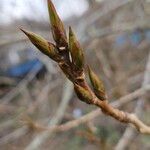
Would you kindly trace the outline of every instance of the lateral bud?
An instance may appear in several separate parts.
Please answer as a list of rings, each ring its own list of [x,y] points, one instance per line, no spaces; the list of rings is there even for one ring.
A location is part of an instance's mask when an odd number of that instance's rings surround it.
[[[26,31],[22,29],[21,29],[27,36],[33,44],[34,46],[38,48],[41,52],[48,56],[52,59],[56,61],[57,61],[58,57],[58,56],[55,45],[49,42],[42,37],[32,32]]]
[[[102,101],[107,99],[107,98],[104,86],[102,80],[99,78],[98,77],[90,68],[89,66],[88,68],[88,72],[91,83],[92,84],[95,95],[101,100],[102,100]]]
[[[93,98],[92,92],[91,94],[87,89],[86,89],[79,85],[75,84],[74,87],[75,91],[77,95],[80,100],[87,103],[87,104],[91,104],[91,102]]]
[[[84,58],[83,51],[77,39],[76,38],[76,37],[71,28],[70,26],[69,28],[69,49],[70,51],[73,64],[79,69],[83,69],[84,65]]]

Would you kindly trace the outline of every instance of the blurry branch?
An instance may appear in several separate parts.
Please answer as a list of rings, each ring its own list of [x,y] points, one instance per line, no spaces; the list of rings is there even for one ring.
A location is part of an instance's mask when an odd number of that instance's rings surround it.
[[[119,141],[116,147],[116,150],[125,150],[132,141],[136,135],[136,133],[133,128],[129,127],[125,130],[125,131],[122,137]],[[144,78],[143,82],[142,87],[143,88],[150,84],[150,52],[149,54],[146,67],[145,71]],[[135,109],[135,111],[134,111],[137,116],[141,116],[144,110],[144,99],[145,99],[143,95],[138,99]]]
[[[16,107],[11,105],[8,105],[0,104],[0,112],[1,116],[3,114],[8,114],[14,111],[15,109],[16,111]]]
[[[10,85],[14,85],[16,82],[16,80],[12,78],[1,76],[0,77],[0,83],[2,83]]]
[[[61,125],[58,125],[50,127],[45,127],[39,124],[32,122],[32,128],[34,125],[34,129],[39,130],[37,131],[42,131],[46,130],[50,132],[50,133],[53,132],[60,132],[67,131],[73,128],[77,127],[81,124],[83,124],[92,120],[102,114],[100,110],[101,109],[97,109],[83,116],[78,119],[73,120],[68,122]],[[122,97],[111,103],[109,104],[112,105],[112,106],[117,108],[123,106],[125,105],[123,104],[125,104],[136,99],[137,98],[144,95],[145,94],[150,91],[150,85],[148,85],[143,88],[141,88],[127,95]],[[25,125],[29,125],[28,127],[30,128],[30,122]]]
[[[15,129],[12,133],[8,134],[5,136],[1,138],[0,139],[0,145],[4,145],[11,141],[15,139],[17,139],[24,135],[28,132],[28,128],[27,127],[24,127],[20,128],[16,130]]]
[[[91,28],[93,27],[89,28],[88,34],[92,37],[94,38],[99,37],[103,38],[103,37],[111,35],[120,33],[125,32],[131,32],[137,29],[149,29],[150,27],[150,21],[147,19],[143,20],[140,20],[136,22],[131,22],[119,24],[112,25],[111,27],[108,27],[100,29],[95,29]]]
[[[106,56],[101,48],[100,50],[99,48],[99,51],[94,50],[94,51],[96,55],[96,56],[102,65],[102,70],[103,68],[104,73],[109,80],[111,80],[111,78],[113,74],[110,64],[106,57]]]
[[[29,106],[25,112],[22,112],[22,114],[27,114],[25,113],[29,114],[33,113],[38,106],[46,100],[47,100],[48,94],[50,91],[57,87],[60,82],[60,79],[58,79],[54,81],[50,81],[50,79],[48,79],[48,83],[37,96],[37,100],[31,103],[31,101]],[[13,132],[7,135],[3,138],[0,139],[0,144],[4,144],[9,142],[11,140],[17,138],[18,138],[23,135],[26,134],[27,130],[27,127],[26,129],[22,128],[22,130],[20,127],[20,129]],[[14,118],[10,120],[12,121],[6,121],[0,125],[0,130],[4,130],[13,125],[17,122]],[[3,106],[5,107],[9,107],[8,103],[7,105],[5,104],[1,104],[0,106],[0,110],[1,108],[3,109],[1,110],[0,111],[2,111],[4,110]],[[20,88],[19,84],[16,89],[16,95],[19,92]],[[12,136],[17,133],[17,135],[15,135],[15,137]],[[26,88],[26,85],[22,86]],[[15,107],[13,110],[17,110]],[[28,100],[32,100],[30,99],[32,98],[28,99]],[[21,91],[23,89],[22,87]],[[7,140],[9,141],[5,141],[6,140]],[[11,111],[10,109],[9,111]],[[24,85],[24,82],[23,83]],[[11,98],[10,99],[11,101]],[[20,114],[19,115],[20,117]]]
[[[63,118],[64,114],[69,102],[70,101],[72,96],[73,96],[73,88],[71,82],[68,80],[66,80],[63,88],[62,99],[60,104],[57,110],[55,115],[50,119],[49,125],[52,126],[56,124],[59,124]]]
[[[0,47],[6,46],[7,45],[11,45],[11,44],[20,42],[27,41],[27,38],[22,37],[20,38],[21,37],[16,38],[16,36],[12,36],[12,38],[8,40],[5,39],[0,41]],[[13,40],[12,41],[12,39],[13,39]]]
[[[48,79],[48,84],[44,86],[40,93],[36,96],[37,98],[36,100],[32,102],[30,101],[30,104],[26,110],[21,113],[24,114],[32,114],[35,110],[36,108],[40,106],[40,104],[47,100],[49,92],[51,91],[59,85],[60,81],[60,79],[58,79],[54,81],[53,82],[49,80]],[[0,104],[0,113],[2,114],[3,111],[6,111],[7,115],[9,111],[11,114],[11,111],[17,111],[16,107],[17,108],[18,107],[7,105],[9,104]],[[1,122],[0,129],[1,130],[8,127],[9,126],[11,126],[16,123],[16,119],[13,118],[13,120],[11,117],[10,121],[4,121],[2,124]],[[15,114],[18,116],[19,115],[20,117],[20,112],[19,114]],[[28,99],[30,100],[32,99]],[[15,118],[17,118],[16,116]]]
[[[107,15],[120,8],[133,2],[135,2],[135,0],[127,0],[123,1],[118,0],[114,1],[111,1],[109,2],[107,7],[104,9],[103,10],[99,9],[97,10],[93,13],[87,17],[87,18],[80,21],[82,23],[79,23],[77,28],[81,34],[81,30],[82,32],[85,31],[86,28],[87,30],[87,26],[89,26],[93,24],[95,23],[93,22],[95,22],[102,17]],[[80,40],[84,41],[87,39],[82,39],[85,37],[81,37],[83,38]]]
[[[12,126],[15,122],[17,120],[10,118],[9,119],[3,122],[1,122],[0,127],[0,132],[5,130]]]
[[[30,104],[30,105],[26,111],[25,113],[30,113],[30,114],[34,112],[37,107],[40,106],[41,103],[45,103],[43,102],[46,101],[48,99],[48,95],[50,91],[51,91],[59,85],[60,81],[60,79],[58,79],[54,81],[53,82],[49,80],[48,79],[48,84],[42,88],[41,92],[39,92],[41,93],[37,95],[37,100],[31,103]]]
[[[119,2],[115,4],[114,8],[112,7],[111,6],[109,11],[109,9],[106,9],[106,13],[105,11],[103,11],[94,15],[94,12],[91,16],[91,19],[88,16],[88,19],[86,23],[89,27],[88,28],[88,33],[92,38],[108,36],[109,35],[116,34],[122,32],[132,32],[133,30],[140,29],[149,29],[150,27],[150,23],[149,18],[145,16],[142,7],[141,9],[143,1],[139,0],[140,1],[130,0],[128,1],[119,1]],[[125,23],[125,22],[121,24],[114,24],[110,27],[106,27],[101,29],[95,29],[95,26],[89,26],[90,20],[93,20],[90,22],[93,23],[96,21],[96,20],[104,15],[109,14],[113,11],[127,4],[131,4],[129,3],[134,2],[137,6],[139,8],[137,8],[140,18],[138,21],[134,22],[129,22]],[[92,16],[96,16],[95,20],[94,17]],[[86,29],[85,27],[82,29]]]
[[[30,102],[30,104],[26,110],[25,109],[25,113],[23,110],[22,114],[32,114],[35,110],[36,108],[40,106],[40,104],[47,100],[49,92],[51,91],[59,85],[60,81],[60,79],[58,79],[54,81],[53,82],[49,80],[48,79],[48,84],[44,86],[40,93],[36,96],[37,98],[34,102]],[[2,123],[1,122],[0,129],[1,131],[3,128],[3,130],[9,126],[11,126],[16,123],[16,120],[18,119],[11,118],[10,121],[6,121]],[[9,109],[10,109],[11,106],[11,109],[13,109],[12,111],[17,110],[16,107],[8,105],[8,104],[6,105],[0,104],[0,112],[4,110],[3,106],[5,107],[9,107]],[[10,111],[12,110],[7,110],[9,111],[7,113]],[[20,112],[19,115],[20,117]],[[29,100],[31,100],[30,98]],[[16,116],[15,118],[17,118]],[[17,115],[18,117],[18,114]]]
[[[25,87],[22,93],[22,95],[25,100],[25,101],[22,102],[22,105],[27,105],[30,101],[32,99],[31,96],[29,89],[26,87]]]
[[[64,87],[63,91],[62,98],[61,102],[57,110],[55,116],[54,114],[53,118],[51,118],[48,124],[48,126],[52,126],[56,125],[60,123],[64,115],[66,109],[71,98],[73,93],[73,89],[71,84],[70,81],[67,80]],[[26,150],[39,149],[40,145],[46,141],[46,139],[50,137],[51,134],[50,133],[46,131],[47,132],[43,132],[43,133],[36,136],[33,140],[26,148]]]
[[[141,74],[138,74],[134,76],[129,77],[126,83],[127,83],[128,87],[130,87],[132,90],[132,87],[138,87],[140,84],[141,79],[142,81],[143,73],[139,73]],[[121,84],[124,82],[125,78],[123,77],[124,78],[120,78],[122,79],[118,81],[117,84],[119,86],[116,86],[111,89],[110,88],[109,95],[113,95],[114,92],[115,94],[116,90],[117,92],[120,87],[120,83]]]
[[[58,86],[58,83],[60,83],[60,80],[59,79],[53,82],[48,83],[37,96],[37,100],[34,102],[30,103],[30,105],[25,112],[22,112],[22,114],[30,114],[34,112],[37,107],[46,100],[47,100],[48,96],[48,94],[50,91]],[[13,140],[17,139],[26,134],[28,130],[29,129],[25,127],[24,129],[24,127],[19,129],[18,129],[11,133],[1,138],[0,139],[0,145],[6,144]],[[3,123],[1,123],[0,127],[0,131],[3,130],[4,130],[11,126],[17,122],[16,119],[17,121],[16,116],[14,120],[14,118],[10,120]],[[21,115],[21,117],[22,116],[24,115]],[[18,115],[20,116],[20,114]],[[16,134],[18,135],[15,135]]]

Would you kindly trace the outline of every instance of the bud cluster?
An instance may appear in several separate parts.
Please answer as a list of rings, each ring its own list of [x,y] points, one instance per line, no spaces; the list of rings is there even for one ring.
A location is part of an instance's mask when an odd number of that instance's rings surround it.
[[[34,33],[21,29],[28,37],[33,44],[43,53],[53,60],[58,63],[59,66],[66,76],[72,83],[73,81],[75,91],[80,100],[81,100],[89,104],[92,104],[93,96],[92,91],[88,88],[86,84],[82,83],[85,82],[84,73],[84,56],[82,48],[73,31],[71,27],[69,27],[69,39],[67,40],[66,32],[63,23],[59,17],[53,4],[50,0],[48,0],[48,7],[49,15],[51,26],[52,35],[55,42],[56,43],[52,43],[48,41],[40,36]],[[105,90],[102,82],[90,68],[88,70],[90,79],[92,84],[95,95],[101,100],[106,100]]]

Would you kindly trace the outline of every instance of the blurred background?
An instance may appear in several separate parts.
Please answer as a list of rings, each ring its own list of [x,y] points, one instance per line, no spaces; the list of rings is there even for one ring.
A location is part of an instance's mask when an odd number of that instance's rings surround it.
[[[64,124],[72,120],[79,119],[88,113],[94,111],[97,107],[88,105],[78,100],[73,91],[72,85],[65,77],[55,63],[47,57],[40,53],[19,30],[20,27],[39,34],[50,41],[52,41],[52,37],[48,17],[47,4],[47,0],[0,0],[0,150],[20,150],[24,149],[29,150],[86,150],[109,150],[113,149],[120,150],[150,150],[150,137],[147,135],[141,135],[134,129],[111,118],[104,115],[98,115],[64,132],[54,134],[49,132],[35,131],[32,127],[32,122],[30,118],[36,122],[46,127],[59,124]],[[125,103],[119,108],[129,112],[136,112],[145,123],[150,124],[150,104],[149,102],[150,96],[149,92],[143,92],[144,87],[150,83],[150,72],[147,66],[150,66],[150,0],[74,0],[52,0],[68,32],[68,26],[72,26],[75,31],[80,42],[83,47],[86,58],[86,63],[90,65],[97,74],[100,75],[105,85],[108,97],[110,103],[117,102],[123,97],[128,98],[127,95],[133,95],[136,91],[136,95],[127,103]],[[29,126],[24,125],[27,119],[30,124]]]

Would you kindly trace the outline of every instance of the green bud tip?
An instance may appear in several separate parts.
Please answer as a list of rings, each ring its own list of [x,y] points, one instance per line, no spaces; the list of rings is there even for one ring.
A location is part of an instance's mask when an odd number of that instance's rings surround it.
[[[66,47],[67,45],[67,39],[65,29],[63,23],[58,15],[56,10],[51,0],[47,0],[48,6],[49,16],[51,24],[52,31],[53,37],[58,47]]]

